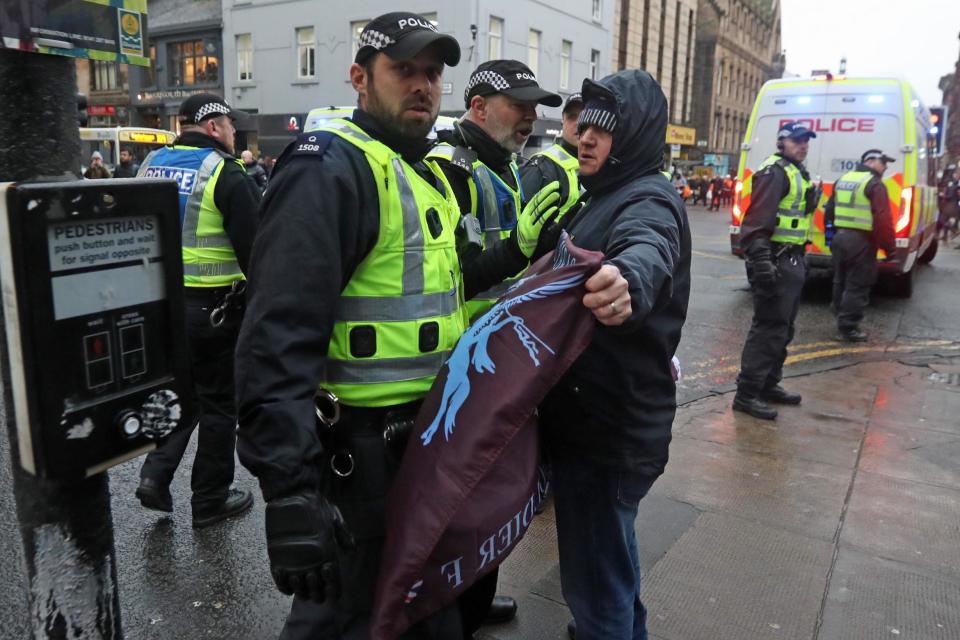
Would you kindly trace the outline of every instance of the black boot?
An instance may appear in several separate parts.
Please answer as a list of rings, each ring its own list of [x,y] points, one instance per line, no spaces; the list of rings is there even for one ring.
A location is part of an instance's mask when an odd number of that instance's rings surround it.
[[[849,342],[864,342],[868,340],[868,335],[857,327],[852,329],[846,329],[840,330],[839,337],[841,340]]]
[[[762,397],[766,402],[787,405],[800,405],[802,398],[800,394],[787,391],[780,384],[763,391]]]
[[[170,493],[168,485],[164,485],[157,481],[144,477],[141,480],[135,494],[145,508],[169,513],[173,511],[172,506],[172,497]]]
[[[483,625],[505,623],[514,619],[517,611],[517,603],[514,597],[495,595],[489,609],[483,621]]]
[[[773,420],[778,416],[777,411],[771,407],[762,399],[758,397],[746,396],[738,392],[735,396],[732,405],[734,410],[746,413],[760,419]]]
[[[244,512],[253,505],[253,497],[250,491],[230,489],[226,499],[212,508],[206,507],[199,508],[193,507],[193,528],[203,528]]]

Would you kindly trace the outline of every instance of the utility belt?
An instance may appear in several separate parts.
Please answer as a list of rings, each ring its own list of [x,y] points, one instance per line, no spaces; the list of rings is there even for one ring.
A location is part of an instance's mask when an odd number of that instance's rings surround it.
[[[342,405],[336,395],[322,388],[315,396],[316,424],[321,443],[330,454],[330,466],[333,473],[340,478],[348,478],[355,471],[354,438],[358,436],[380,436],[385,448],[399,459],[402,455],[414,426],[422,400],[386,407],[359,407]]]
[[[184,287],[184,296],[186,301],[201,304],[206,308],[210,308],[210,323],[215,329],[228,322],[233,323],[239,323],[242,318],[245,307],[245,298],[246,280],[237,280],[231,286],[213,287]]]
[[[782,243],[772,243],[772,253],[775,260],[782,255],[794,255],[792,256],[803,255],[806,253],[806,243],[802,244]]]

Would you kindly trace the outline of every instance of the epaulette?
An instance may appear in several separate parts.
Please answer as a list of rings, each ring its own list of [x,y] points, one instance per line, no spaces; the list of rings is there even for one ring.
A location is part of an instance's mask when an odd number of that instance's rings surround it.
[[[302,132],[293,142],[289,143],[277,159],[273,169],[274,174],[290,160],[297,157],[306,156],[321,159],[332,141],[337,135],[327,131]]]
[[[462,145],[453,146],[443,144],[435,146],[426,157],[434,159],[441,159],[462,170],[468,175],[472,174],[474,162],[478,159],[478,155],[474,150]]]

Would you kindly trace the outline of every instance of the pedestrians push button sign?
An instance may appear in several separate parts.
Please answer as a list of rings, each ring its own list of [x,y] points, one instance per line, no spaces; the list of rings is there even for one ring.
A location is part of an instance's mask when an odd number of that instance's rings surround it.
[[[30,473],[67,478],[89,476],[149,450],[179,424],[189,423],[192,407],[181,406],[191,396],[183,314],[178,194],[176,184],[170,180],[129,179],[40,184],[0,185],[0,278],[7,347],[0,361],[13,396],[21,465]]]

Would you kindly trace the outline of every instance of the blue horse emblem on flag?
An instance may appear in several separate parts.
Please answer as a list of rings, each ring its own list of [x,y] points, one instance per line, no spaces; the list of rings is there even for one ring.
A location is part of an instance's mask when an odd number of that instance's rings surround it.
[[[526,326],[525,319],[510,312],[514,307],[533,300],[541,299],[558,294],[580,284],[585,278],[585,274],[579,274],[554,281],[523,294],[502,299],[468,329],[460,339],[446,365],[448,374],[444,385],[439,409],[431,424],[420,436],[424,447],[430,444],[442,423],[445,440],[449,441],[456,423],[456,417],[461,407],[469,396],[471,388],[469,374],[471,365],[477,374],[495,373],[495,365],[488,352],[488,341],[494,333],[507,326],[511,326],[536,368],[540,366],[540,348],[544,349],[553,355],[555,351]],[[529,277],[518,281],[510,290],[517,290]]]

